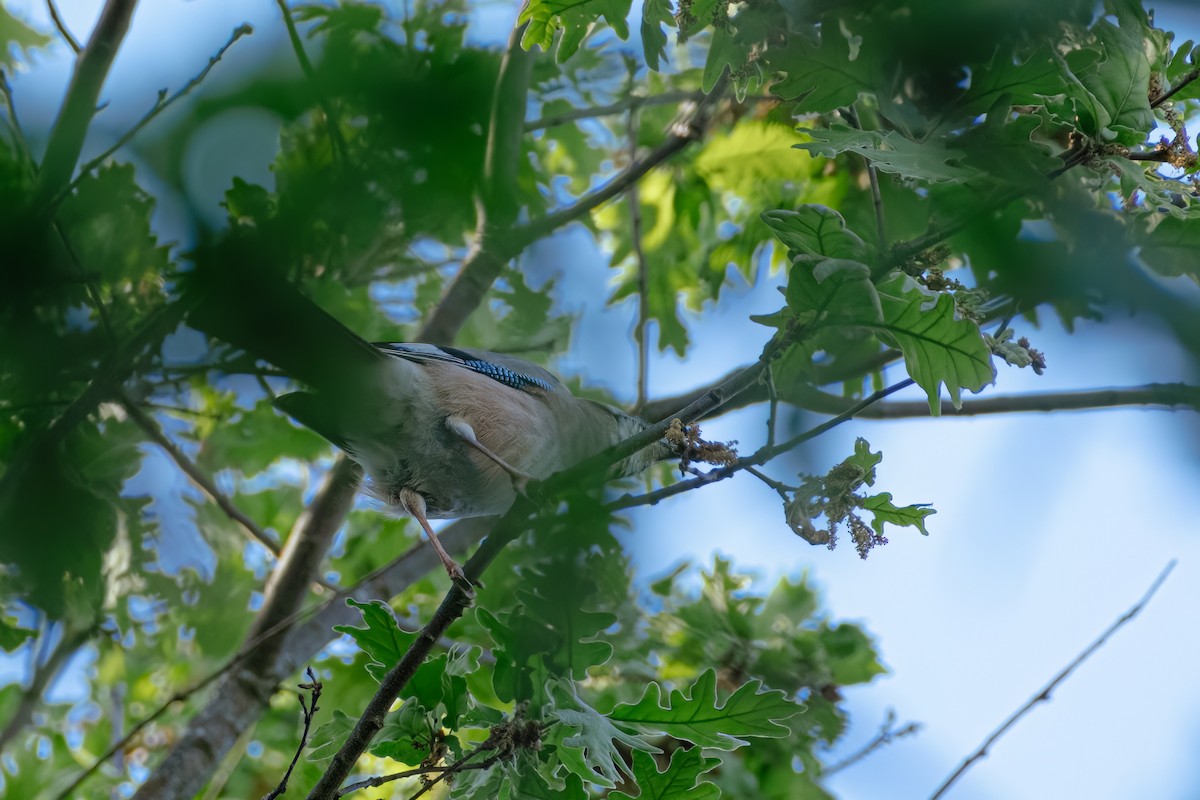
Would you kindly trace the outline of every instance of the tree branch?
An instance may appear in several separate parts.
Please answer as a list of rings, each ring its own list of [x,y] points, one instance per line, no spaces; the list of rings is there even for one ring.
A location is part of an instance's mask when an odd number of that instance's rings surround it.
[[[34,213],[39,216],[48,210],[51,201],[69,182],[80,153],[89,125],[96,109],[99,93],[129,26],[137,0],[108,0],[86,47],[79,55],[67,93],[50,136],[41,165],[33,201]]]
[[[739,471],[764,464],[775,457],[796,447],[859,415],[864,410],[888,395],[914,384],[913,379],[906,379],[878,391],[858,402],[835,417],[781,443],[764,446],[750,456],[739,459],[732,464],[702,473],[691,479],[678,482],[641,495],[625,495],[605,505],[606,510],[615,511],[642,505],[654,505],[666,498],[731,477]]]
[[[95,625],[70,633],[65,632],[62,638],[47,657],[38,664],[34,664],[29,684],[22,693],[19,703],[0,735],[0,752],[2,752],[29,723],[41,699],[43,693],[57,675],[67,658],[74,654],[96,630]],[[42,635],[49,637],[49,629],[43,631]]]
[[[360,474],[358,466],[343,456],[338,459],[312,504],[297,521],[288,539],[278,565],[268,581],[262,609],[248,634],[248,654],[233,671],[226,675],[217,691],[218,697],[228,700],[232,694],[252,712],[251,719],[256,718],[271,697],[279,681],[271,670],[283,648],[285,637],[277,626],[296,615],[307,587],[316,576],[322,558],[351,505]],[[234,716],[196,715],[169,755],[134,796],[139,799],[191,797],[200,789],[213,765],[236,740],[242,728],[232,726]]]
[[[72,800],[75,789],[113,756],[125,750],[147,726],[161,717],[171,707],[190,698],[243,664],[262,640],[287,632],[287,638],[275,661],[262,677],[279,684],[330,641],[333,626],[357,622],[356,610],[339,601],[351,596],[362,602],[381,597],[392,597],[440,564],[431,548],[420,542],[403,555],[365,578],[357,586],[341,590],[312,609],[296,612],[245,642],[239,652],[224,665],[185,689],[177,691],[150,713],[142,718],[57,796],[57,800]],[[183,739],[205,744],[198,756],[211,760],[207,767],[198,759],[187,762],[200,770],[195,777],[196,786],[207,780],[213,764],[238,741],[238,736],[227,741],[226,732],[250,730],[265,706],[251,688],[235,681],[226,681],[218,687],[209,703],[190,720]],[[489,531],[494,518],[473,518],[456,521],[438,535],[449,553],[458,556]],[[193,731],[210,732],[209,738],[191,735]]]
[[[931,800],[936,800],[944,795],[950,788],[973,764],[986,756],[990,747],[1040,702],[1048,702],[1052,692],[1119,629],[1139,614],[1152,598],[1176,565],[1176,561],[1172,559],[1160,573],[1139,601],[1113,623],[1045,686],[1007,719],[1003,724],[987,737],[981,746],[961,763],[957,769],[931,796]]]
[[[188,94],[198,86],[232,46],[241,38],[253,33],[253,28],[246,22],[234,29],[227,41],[209,60],[205,67],[185,85],[172,95],[167,96],[165,89],[160,91],[155,103],[147,113],[112,145],[103,152],[83,165],[76,176],[54,199],[50,205],[56,205],[74,189],[85,176],[102,164],[118,150],[124,146],[155,118],[173,104]]]
[[[60,15],[56,5],[55,0],[46,0],[47,8],[52,21],[59,33],[77,57],[82,49],[65,24]]]
[[[722,93],[724,84],[719,84],[710,95],[699,102],[675,125],[665,141],[641,159],[632,163],[602,187],[582,197],[574,203],[546,216],[506,231],[493,231],[490,236],[479,238],[464,261],[457,276],[426,326],[435,337],[427,341],[447,341],[446,331],[460,328],[470,311],[477,307],[507,261],[535,242],[567,224],[581,218],[606,201],[622,193],[650,171],[700,137],[707,129],[714,106]]]
[[[1169,408],[1185,405],[1200,410],[1200,388],[1180,383],[1160,384],[1156,383],[1136,387],[1116,388],[1070,392],[1051,392],[966,399],[960,409],[955,409],[948,400],[941,401],[941,414],[946,417],[1025,412],[1044,412],[1108,408],[1139,405],[1159,406]],[[859,416],[865,419],[892,419],[929,416],[929,405],[924,401],[882,403],[862,412]],[[820,413],[837,413],[849,406],[852,401],[814,390],[807,393],[799,406]]]
[[[583,119],[614,115],[648,106],[678,103],[686,101],[699,101],[706,95],[701,91],[681,91],[665,92],[651,96],[630,95],[623,99],[607,105],[593,107],[573,109],[560,113],[528,121],[524,125],[524,131],[529,132],[558,126]]]
[[[918,733],[921,727],[920,723],[910,722],[899,728],[893,728],[896,718],[894,710],[888,709],[885,719],[877,735],[870,740],[867,744],[842,760],[821,770],[821,777],[826,778],[851,766],[864,759],[878,749],[889,744],[894,740]]]
[[[279,544],[264,532],[258,525],[239,509],[233,503],[197,465],[193,462],[168,438],[157,423],[131,400],[123,390],[119,390],[117,396],[126,413],[176,464],[187,477],[211,498],[218,507],[231,519],[239,524],[252,538],[278,557],[281,551]]]

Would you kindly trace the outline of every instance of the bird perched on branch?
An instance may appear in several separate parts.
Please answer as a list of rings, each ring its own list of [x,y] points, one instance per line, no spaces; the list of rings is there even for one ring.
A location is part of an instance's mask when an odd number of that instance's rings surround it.
[[[189,281],[196,302],[190,324],[276,366],[309,388],[276,398],[275,406],[339,447],[365,468],[368,492],[392,508],[414,517],[428,536],[452,579],[463,582],[463,572],[437,540],[428,520],[504,513],[528,481],[542,479],[645,429],[648,423],[606,404],[575,397],[552,373],[524,359],[478,350],[409,343],[369,344],[282,280],[271,280],[259,270],[238,270],[227,263],[222,267],[198,268]],[[672,454],[671,446],[662,441],[623,461],[614,470],[620,475],[629,475]]]

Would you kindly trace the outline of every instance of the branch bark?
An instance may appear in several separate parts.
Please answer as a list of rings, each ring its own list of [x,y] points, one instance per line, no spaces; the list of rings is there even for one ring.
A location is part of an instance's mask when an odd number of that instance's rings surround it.
[[[1052,692],[1117,631],[1141,612],[1149,602],[1176,565],[1176,561],[1172,560],[1166,566],[1137,603],[1109,626],[1102,634],[1080,653],[1042,689],[1025,703],[988,737],[978,749],[964,760],[953,774],[935,791],[929,800],[939,800],[951,787],[975,762],[984,758],[992,745],[1038,704],[1050,700]]]
[[[108,0],[87,45],[78,58],[66,96],[49,139],[39,173],[33,204],[35,214],[41,215],[55,196],[67,185],[79,157],[88,127],[95,112],[100,91],[126,33],[136,5],[136,0]]]
[[[176,745],[136,794],[135,799],[192,797],[199,791],[214,765],[237,739],[246,723],[254,721],[269,701],[279,681],[272,669],[284,648],[283,630],[271,632],[277,624],[295,615],[329,545],[351,506],[360,475],[359,467],[345,457],[340,457],[312,504],[298,519],[266,588],[263,608],[247,636],[247,640],[255,642],[252,653],[220,681],[208,711],[218,704],[238,713],[224,715],[200,712],[192,721]],[[248,721],[244,712],[250,712]]]

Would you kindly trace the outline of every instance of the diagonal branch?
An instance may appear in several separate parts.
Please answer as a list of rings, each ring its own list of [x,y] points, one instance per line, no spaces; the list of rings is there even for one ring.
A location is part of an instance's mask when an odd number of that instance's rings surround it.
[[[67,93],[50,136],[42,162],[34,195],[33,208],[38,217],[48,210],[51,201],[69,182],[83,145],[87,130],[95,112],[100,91],[126,33],[136,4],[136,0],[108,0],[86,47],[79,55]]]
[[[244,23],[232,31],[230,37],[210,59],[204,68],[186,84],[172,95],[167,96],[165,89],[160,91],[158,99],[147,113],[112,145],[100,154],[83,165],[76,176],[52,201],[52,205],[56,205],[77,186],[82,179],[135,137],[147,124],[173,104],[187,95],[199,85],[225,54],[239,39],[252,33],[254,29],[249,24]]]
[[[673,127],[664,142],[641,158],[631,163],[607,183],[569,205],[548,215],[505,231],[496,231],[480,239],[464,261],[456,278],[426,326],[434,342],[447,341],[446,332],[460,328],[468,314],[481,303],[484,295],[501,272],[505,263],[530,245],[569,223],[580,219],[605,202],[621,194],[652,170],[703,136],[711,122],[716,106],[723,95],[724,84],[720,83],[708,96],[691,106]]]
[[[976,762],[986,757],[991,746],[1038,704],[1050,700],[1052,692],[1111,637],[1114,633],[1140,613],[1149,602],[1178,562],[1172,559],[1160,573],[1138,602],[1110,625],[1104,632],[1077,656],[1045,686],[1007,719],[1004,723],[985,739],[982,745],[962,762],[954,773],[935,791],[930,800],[936,800],[944,795],[959,778]]]
[[[948,401],[942,401],[941,414],[946,417],[992,414],[1096,409],[1143,405],[1170,408],[1182,406],[1200,410],[1200,387],[1179,383],[1155,383],[1141,386],[1078,391],[1036,393],[967,399],[958,410]],[[871,419],[893,419],[929,416],[929,405],[924,401],[882,403],[864,411],[858,416]],[[813,390],[804,394],[800,407],[820,413],[837,413],[850,406],[851,400]]]
[[[259,649],[263,635],[285,639],[280,647],[272,645],[253,670],[245,666],[219,683],[207,705],[191,718],[185,732],[147,783],[155,783],[153,790],[144,785],[135,797],[190,797],[198,791],[211,768],[234,743],[239,732],[259,718],[271,696],[263,687],[278,685],[331,639],[331,626],[353,621],[352,611],[343,604],[329,602],[300,624],[300,615],[294,613],[260,630],[252,631],[242,650]],[[519,98],[520,112],[504,107],[506,124],[489,127],[494,180],[502,180],[510,163],[515,163],[529,77],[527,54],[506,59],[498,79],[500,95]],[[431,548],[421,546],[404,558],[398,567],[370,581],[354,594],[359,599],[394,596],[434,567],[435,559]],[[444,300],[442,306],[454,302],[456,313],[447,318],[430,319],[419,335],[420,341],[451,342],[501,270],[499,266],[478,293]],[[309,521],[324,520],[336,531],[357,492],[357,484],[346,481],[325,486],[310,511]],[[491,522],[486,519],[461,520],[443,531],[439,538],[450,552],[458,553],[485,534]],[[284,560],[276,567],[276,592],[284,580],[299,597],[315,573],[292,574],[300,565]],[[308,526],[298,525],[292,538],[315,538]],[[499,203],[504,193],[495,189],[482,195]],[[237,677],[255,674],[259,677],[254,681]],[[482,226],[478,237],[487,233]]]
[[[75,55],[78,56],[81,50],[81,46],[71,33],[62,19],[56,5],[55,0],[46,0],[47,8],[52,21],[58,31]]]

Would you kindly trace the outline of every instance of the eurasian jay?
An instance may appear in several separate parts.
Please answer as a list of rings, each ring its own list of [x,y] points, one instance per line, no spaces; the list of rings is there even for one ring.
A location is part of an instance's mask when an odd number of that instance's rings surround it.
[[[276,398],[275,406],[342,449],[365,469],[367,491],[389,507],[413,516],[424,530],[453,580],[463,581],[463,572],[441,545],[427,520],[499,514],[506,511],[527,481],[543,479],[648,427],[644,421],[603,403],[577,398],[550,372],[524,359],[485,351],[410,343],[369,344],[283,281],[259,283],[257,292],[242,274],[232,283],[227,272],[222,278],[195,281],[200,297],[190,323],[272,364],[312,388]],[[616,465],[615,475],[629,475],[672,455],[672,447],[662,441]]]

